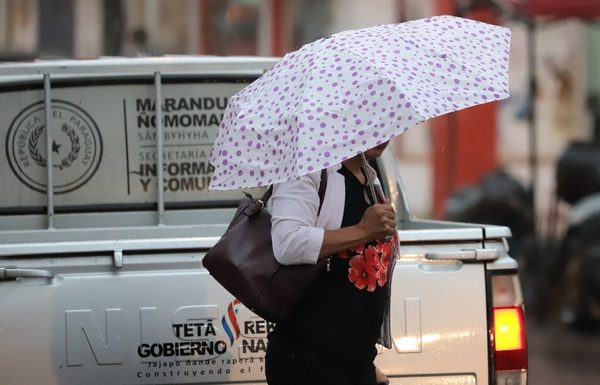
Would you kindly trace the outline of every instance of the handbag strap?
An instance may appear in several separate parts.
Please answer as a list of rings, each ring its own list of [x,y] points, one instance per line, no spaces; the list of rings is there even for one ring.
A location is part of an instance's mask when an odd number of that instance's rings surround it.
[[[319,204],[318,215],[319,215],[322,207],[327,184],[327,169],[322,169],[321,174],[320,183],[318,193],[320,201]],[[258,202],[264,206],[270,198],[273,190],[272,184],[269,188]]]
[[[323,169],[321,172],[321,178],[318,193],[320,201],[319,203],[319,207],[317,215],[320,215],[320,213],[323,203],[327,185],[327,169]]]

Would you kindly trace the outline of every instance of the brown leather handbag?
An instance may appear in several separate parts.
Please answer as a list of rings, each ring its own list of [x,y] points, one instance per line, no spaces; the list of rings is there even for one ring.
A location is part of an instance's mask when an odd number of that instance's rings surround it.
[[[272,185],[259,201],[248,194],[241,201],[236,212],[225,233],[203,258],[203,265],[218,282],[248,308],[266,320],[276,322],[286,320],[306,291],[326,266],[327,260],[323,259],[314,265],[307,264],[299,265],[282,265],[274,258],[271,235],[271,215],[264,207],[272,193]],[[322,204],[326,186],[327,170],[322,170],[319,190],[320,204],[319,211]]]

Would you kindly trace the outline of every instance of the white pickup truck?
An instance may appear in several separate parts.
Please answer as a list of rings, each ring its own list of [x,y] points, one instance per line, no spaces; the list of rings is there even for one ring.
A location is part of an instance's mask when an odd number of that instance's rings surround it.
[[[0,193],[0,385],[204,384],[264,383],[264,356],[267,334],[272,325],[252,314],[215,282],[202,266],[202,257],[224,231],[243,193],[206,190],[212,169],[207,159],[228,98],[277,62],[272,58],[167,57],[151,59],[106,59],[0,65]],[[508,254],[509,229],[504,227],[414,219],[408,209],[393,154],[388,150],[375,166],[397,212],[401,254],[395,268],[392,298],[392,349],[381,348],[376,363],[393,384],[414,385],[527,384],[527,356],[523,303],[516,262]]]

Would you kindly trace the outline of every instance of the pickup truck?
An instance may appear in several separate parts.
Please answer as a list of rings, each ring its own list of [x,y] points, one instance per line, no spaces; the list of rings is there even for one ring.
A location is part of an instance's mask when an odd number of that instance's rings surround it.
[[[226,292],[202,266],[202,257],[223,234],[243,193],[239,191],[207,191],[212,168],[207,159],[228,98],[276,64],[277,58],[229,57],[165,57],[157,58],[109,58],[81,61],[46,61],[0,65],[0,144],[4,151],[0,165],[0,385],[201,384],[264,383],[264,356],[267,334],[273,325],[252,313]],[[508,255],[507,239],[511,234],[507,227],[417,219],[410,213],[394,155],[389,149],[374,165],[396,210],[401,248],[394,274],[392,298],[392,349],[380,348],[376,363],[393,384],[411,385],[454,384],[527,384],[527,352],[523,300],[516,261]]]

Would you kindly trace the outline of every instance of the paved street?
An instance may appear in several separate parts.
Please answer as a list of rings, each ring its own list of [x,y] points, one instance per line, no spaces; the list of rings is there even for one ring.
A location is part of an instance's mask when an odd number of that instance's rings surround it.
[[[566,327],[556,324],[541,324],[535,321],[529,320],[528,325],[529,360],[529,385],[600,385],[600,333],[583,335],[571,332]]]

